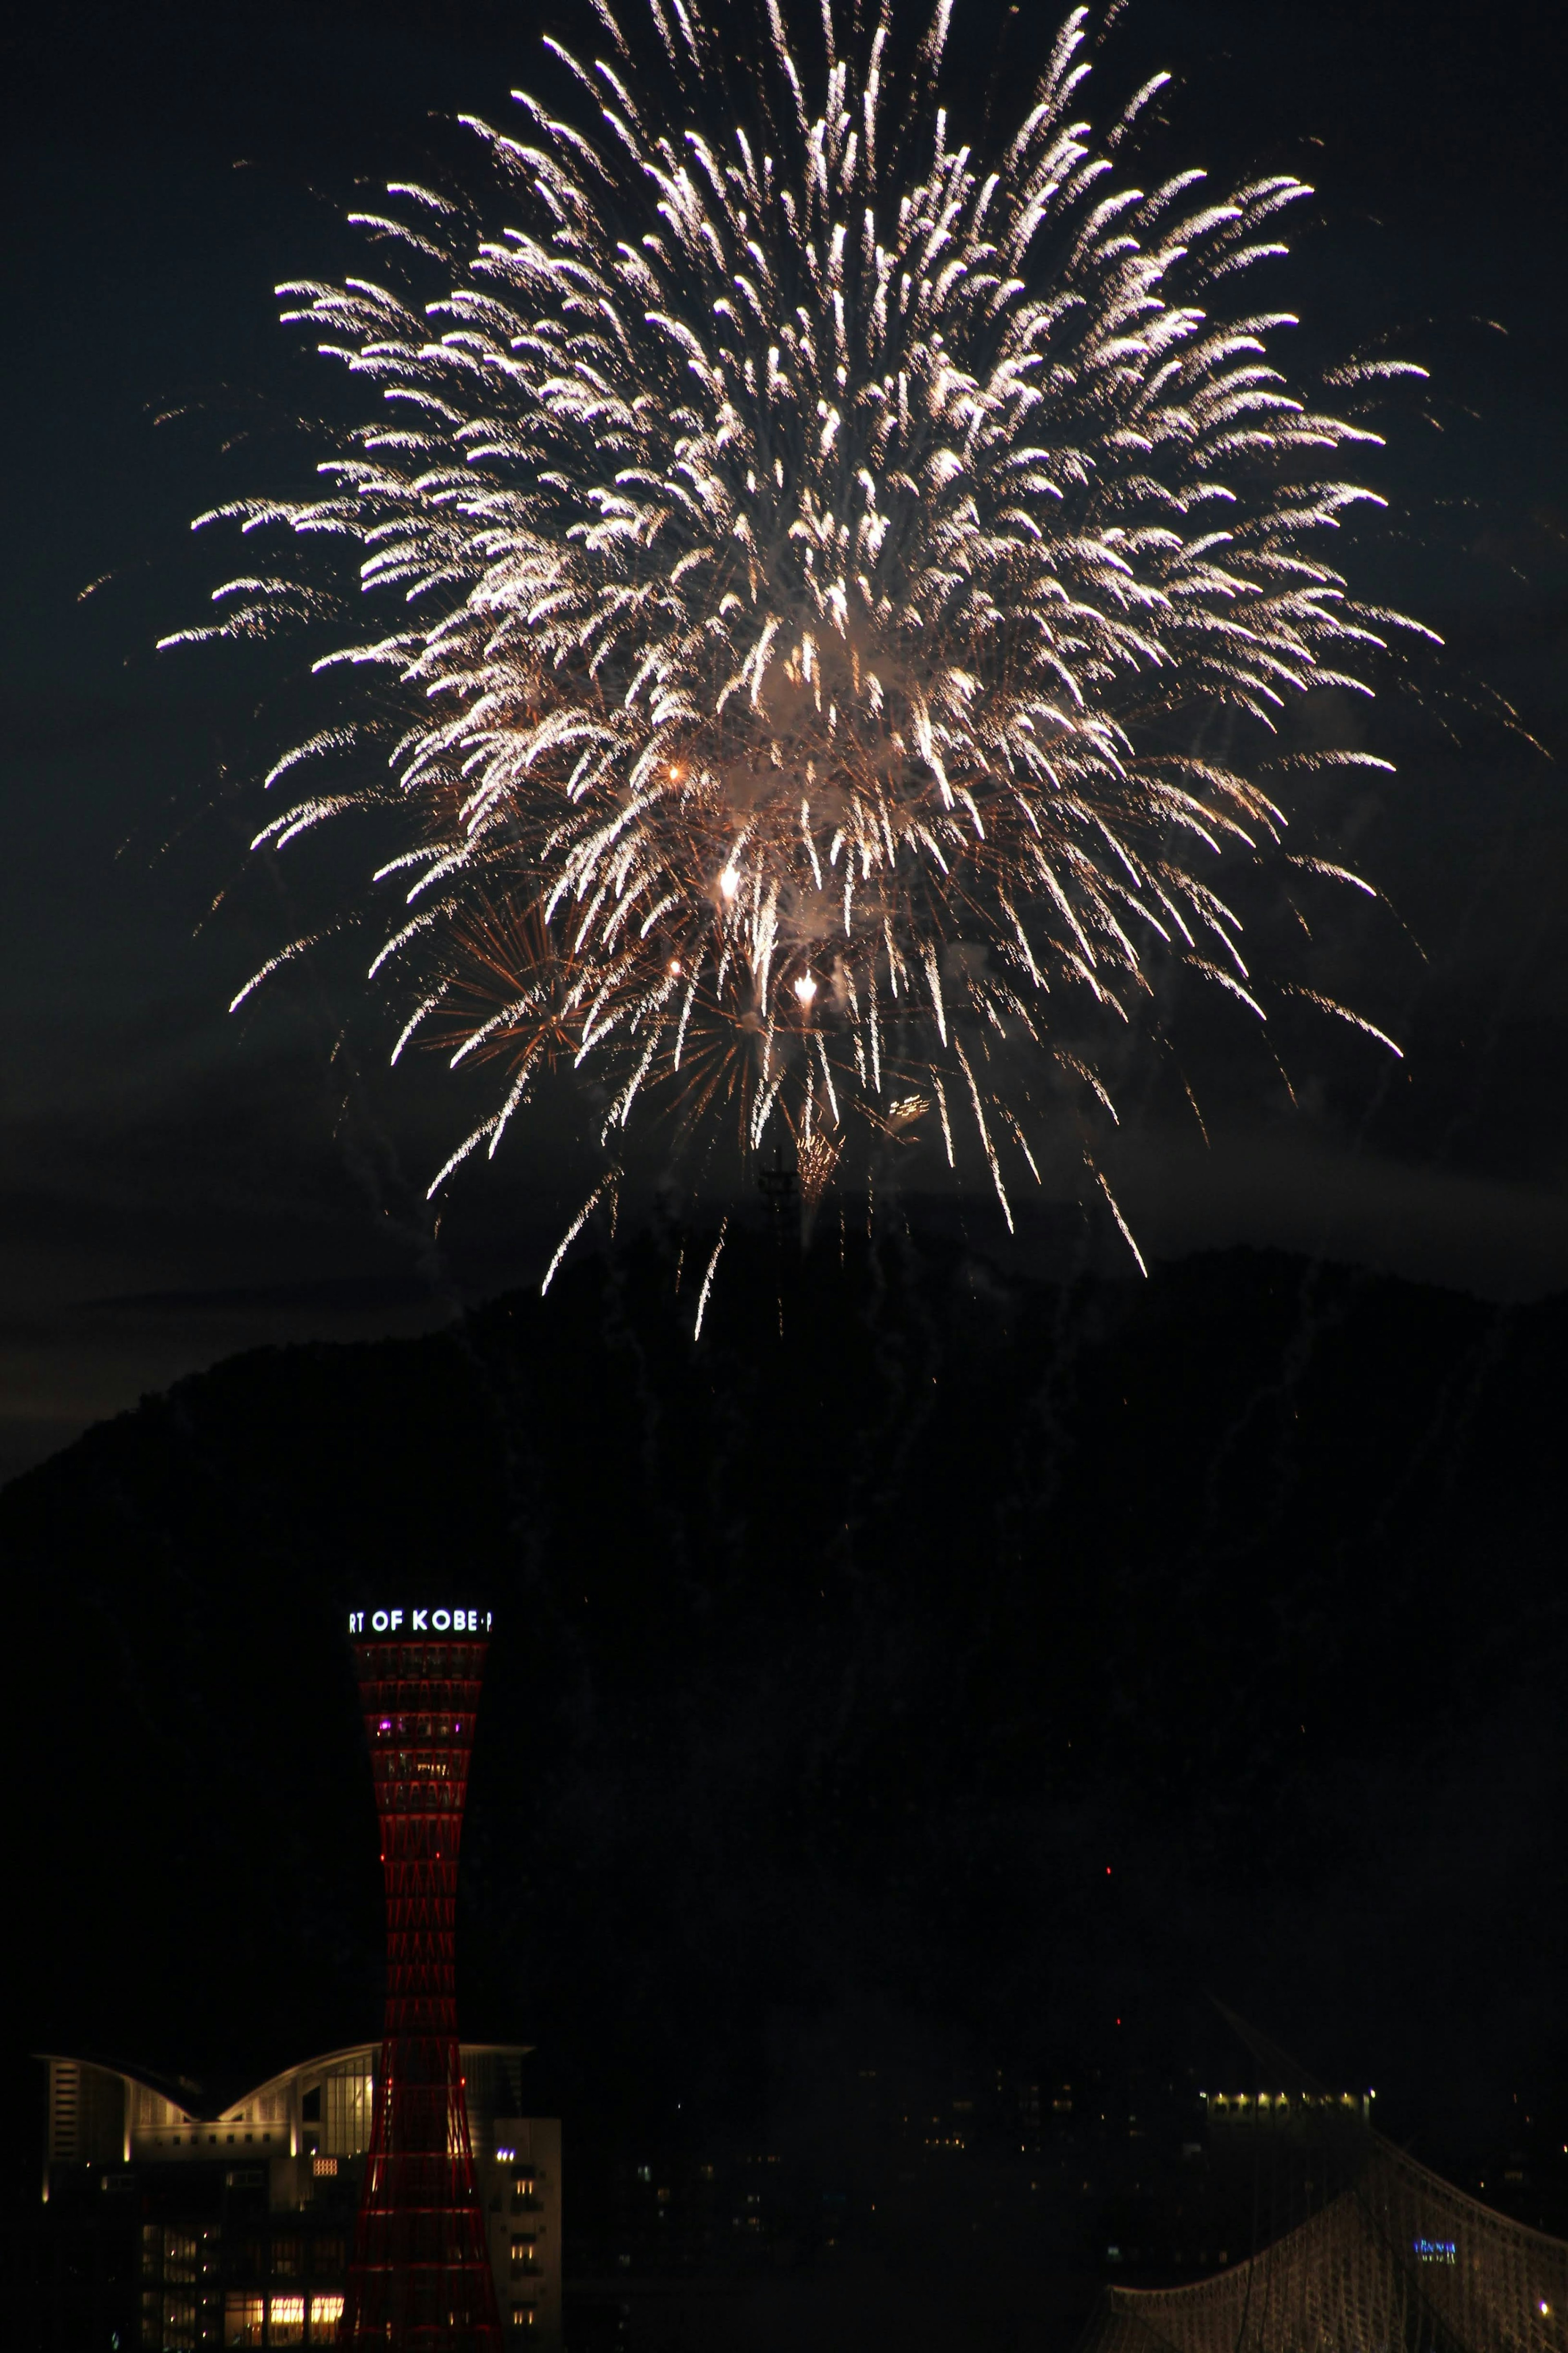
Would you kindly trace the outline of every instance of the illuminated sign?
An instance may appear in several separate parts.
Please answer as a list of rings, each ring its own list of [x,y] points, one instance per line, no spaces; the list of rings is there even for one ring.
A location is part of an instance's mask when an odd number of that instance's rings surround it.
[[[426,1633],[489,1634],[493,1625],[493,1612],[473,1609],[398,1609],[351,1611],[347,1627],[351,1635],[400,1633]]]

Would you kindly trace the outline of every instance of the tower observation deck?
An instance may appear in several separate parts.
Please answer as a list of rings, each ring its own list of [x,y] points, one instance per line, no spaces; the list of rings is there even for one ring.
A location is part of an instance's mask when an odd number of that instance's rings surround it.
[[[458,2034],[455,1988],[455,1909],[463,1810],[491,1613],[465,1608],[390,1608],[353,1612],[350,1624],[380,1821],[386,1905],[387,1962],[385,2012],[370,2140],[348,2277],[340,2345],[370,2353],[500,2353],[501,2330],[473,2158]]]

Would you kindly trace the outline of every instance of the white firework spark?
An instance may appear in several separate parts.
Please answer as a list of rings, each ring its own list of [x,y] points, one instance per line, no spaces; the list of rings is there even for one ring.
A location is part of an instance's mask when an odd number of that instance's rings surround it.
[[[1273,175],[1216,198],[1189,172],[1146,191],[1117,179],[1113,156],[1161,76],[1099,144],[1080,119],[1089,12],[1068,17],[1013,138],[987,162],[958,141],[939,97],[950,0],[901,65],[891,17],[826,1],[808,39],[794,41],[774,0],[699,25],[682,0],[647,0],[652,29],[596,1],[596,46],[552,50],[576,120],[520,93],[521,131],[477,123],[510,224],[484,234],[468,204],[406,182],[362,223],[402,274],[283,288],[289,309],[378,401],[320,468],[321,496],[243,501],[222,515],[353,551],[339,593],[249,574],[223,586],[211,638],[326,616],[339,632],[316,665],[348,699],[331,724],[277,761],[268,786],[335,764],[256,837],[278,847],[353,810],[387,811],[401,834],[352,920],[380,924],[371,978],[400,998],[400,1033],[496,1066],[498,1094],[435,1180],[500,1137],[546,1071],[567,1064],[598,1080],[595,1124],[611,1179],[632,1114],[660,1100],[703,1140],[728,1125],[752,1155],[786,1129],[818,1194],[846,1152],[930,1125],[952,1162],[971,1132],[1005,1213],[1066,1082],[1114,1114],[1083,1029],[1149,1025],[1158,967],[1179,961],[1265,1018],[1215,859],[1281,856],[1285,760],[1265,756],[1287,704],[1314,686],[1367,691],[1356,670],[1400,617],[1359,607],[1321,549],[1364,490],[1339,474],[1345,445],[1375,438],[1294,397],[1268,354],[1284,314],[1230,308],[1230,286],[1279,247],[1277,218],[1308,190]],[[1265,755],[1220,761],[1190,749],[1219,712]],[[342,636],[363,591],[385,620]]]

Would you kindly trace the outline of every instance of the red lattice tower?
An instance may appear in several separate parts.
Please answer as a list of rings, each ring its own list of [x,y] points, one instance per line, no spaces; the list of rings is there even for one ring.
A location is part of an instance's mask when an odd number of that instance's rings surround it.
[[[455,1908],[462,1817],[490,1615],[468,1609],[356,1611],[350,1621],[381,1824],[387,1916],[387,1986],[381,2066],[339,2345],[369,2353],[500,2353],[501,2329],[474,2169],[457,2029],[455,1989]]]

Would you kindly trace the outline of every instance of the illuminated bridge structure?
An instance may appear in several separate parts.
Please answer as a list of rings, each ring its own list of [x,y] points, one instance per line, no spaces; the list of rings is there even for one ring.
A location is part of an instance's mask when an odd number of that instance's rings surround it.
[[[1107,2288],[1081,2353],[1563,2353],[1568,2347],[1568,2244],[1497,2213],[1433,2174],[1373,2132],[1363,2129],[1338,2149],[1354,2161],[1338,2168],[1343,2186],[1306,2220],[1253,2257],[1208,2280],[1168,2289]]]
[[[387,1925],[387,1983],[381,2058],[339,2344],[362,2353],[500,2353],[501,2331],[483,2211],[478,2191],[457,2026],[455,1986],[455,1913],[462,1819],[490,1619],[489,1611],[466,1609],[355,1611],[350,1622],[381,1828]]]

